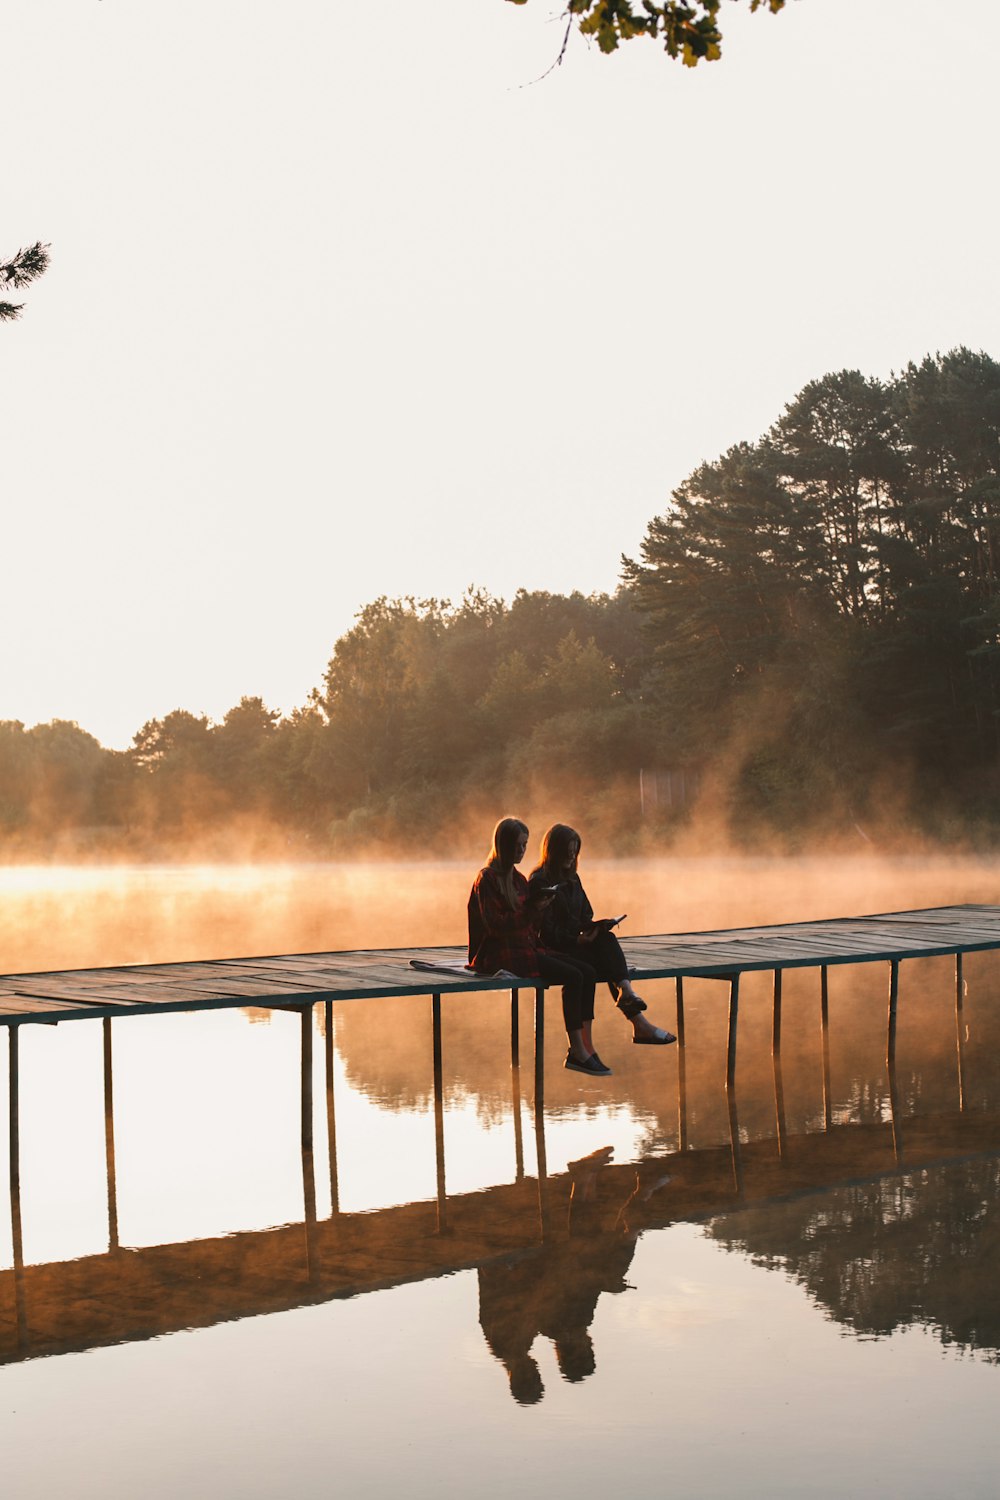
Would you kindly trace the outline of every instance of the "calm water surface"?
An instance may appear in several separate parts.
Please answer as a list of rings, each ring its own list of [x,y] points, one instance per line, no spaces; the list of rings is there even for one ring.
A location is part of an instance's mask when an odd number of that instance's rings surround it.
[[[995,1410],[1000,1393],[1000,956],[967,957],[959,1068],[953,961],[904,962],[895,1073],[885,1069],[886,965],[831,970],[829,1047],[823,1054],[817,974],[786,975],[780,1067],[771,1062],[769,976],[745,981],[736,1094],[726,1098],[724,986],[686,985],[687,1048],[637,1049],[606,997],[598,1019],[599,1048],[615,1074],[599,1084],[564,1072],[557,1002],[549,999],[541,1069],[534,1058],[533,996],[519,998],[519,1066],[512,1069],[510,996],[444,997],[442,1095],[436,1115],[430,1000],[316,1006],[305,1030],[297,1014],[253,1010],[114,1020],[109,1074],[101,1021],[23,1027],[18,1035],[17,1178],[1,1154],[11,1212],[0,1219],[0,1435],[5,1496],[434,1496],[451,1493],[574,1495],[586,1489],[690,1496],[995,1494],[1000,1468]],[[462,939],[466,867],[379,866],[238,870],[0,870],[2,970]],[[662,931],[999,898],[991,862],[865,859],[832,863],[654,862],[591,865],[586,879],[596,904],[630,911],[627,931]],[[654,1019],[673,1020],[673,985],[645,987]],[[7,1056],[2,1055],[3,1122],[10,1121]]]

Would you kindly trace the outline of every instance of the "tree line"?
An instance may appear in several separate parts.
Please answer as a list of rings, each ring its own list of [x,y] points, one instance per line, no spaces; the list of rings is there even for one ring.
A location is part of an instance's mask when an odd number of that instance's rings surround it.
[[[334,647],[324,678],[303,707],[285,717],[247,696],[217,723],[181,709],[143,725],[126,752],[108,751],[75,724],[0,723],[0,835],[8,848],[51,846],[67,828],[99,848],[165,849],[234,832],[329,854],[383,840],[424,846],[463,809],[483,819],[554,796],[590,829],[628,842],[644,831],[665,838],[709,807],[731,837],[786,839],[887,826],[895,818],[937,834],[995,830],[1000,719],[1000,366],[986,355],[959,349],[909,366],[886,382],[846,370],[809,383],[759,442],[741,444],[693,472],[649,525],[638,559],[622,559],[622,582],[614,594],[520,592],[508,603],[474,588],[459,601],[377,598]],[[701,798],[673,808],[639,803],[639,771],[688,769]]]
[[[0,723],[0,833],[9,845],[54,838],[66,828],[88,831],[83,842],[166,848],[227,830],[327,853],[383,841],[425,843],[434,827],[452,823],[458,807],[478,802],[488,823],[506,796],[522,802],[528,786],[571,776],[611,784],[637,765],[642,631],[627,594],[586,596],[520,592],[509,604],[473,589],[459,602],[380,598],[367,605],[335,647],[323,680],[306,705],[284,718],[255,697],[245,697],[217,723],[181,708],[143,725],[125,752],[108,751],[77,725],[58,722],[29,729],[17,722]]]
[[[994,816],[1000,739],[1000,591],[1000,366],[986,355],[960,349],[912,364],[887,382],[846,371],[809,383],[760,442],[740,445],[695,471],[675,493],[670,510],[650,523],[639,562],[626,562],[623,575],[655,645],[644,709],[661,736],[686,754],[726,758],[733,775],[733,800],[745,818],[760,813],[788,824],[831,809],[875,818],[896,799],[923,823]]]

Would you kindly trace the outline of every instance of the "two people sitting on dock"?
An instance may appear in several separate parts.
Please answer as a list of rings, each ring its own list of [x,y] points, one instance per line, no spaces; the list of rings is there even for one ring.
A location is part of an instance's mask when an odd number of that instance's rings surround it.
[[[588,951],[587,943],[560,949],[550,947],[544,936],[544,924],[562,882],[535,880],[530,884],[517,868],[526,853],[529,832],[522,820],[507,816],[496,824],[489,860],[476,877],[468,902],[469,966],[475,972],[493,974],[502,969],[516,976],[561,985],[564,1021],[569,1045],[564,1065],[569,1070],[602,1077],[612,1072],[593,1048],[594,995],[599,976],[597,968],[583,954]],[[633,1040],[663,1044],[676,1038],[650,1024],[642,1013],[645,1005],[633,991],[626,972],[622,975],[613,954],[609,960],[602,944],[601,956],[607,978],[622,994],[626,985],[632,1012],[622,1008],[633,1027]],[[590,928],[579,927],[577,936],[596,927],[591,918]],[[600,925],[610,931],[609,919]]]

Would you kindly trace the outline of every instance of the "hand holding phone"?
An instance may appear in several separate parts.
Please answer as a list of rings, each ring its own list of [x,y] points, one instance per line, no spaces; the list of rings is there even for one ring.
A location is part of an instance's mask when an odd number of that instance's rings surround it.
[[[601,931],[608,932],[625,920],[627,913],[615,918],[594,919],[589,928],[584,930],[580,936],[581,941],[591,942]]]
[[[552,900],[557,889],[558,885],[542,885],[537,882],[529,883],[528,898],[531,905],[536,907],[548,905]]]

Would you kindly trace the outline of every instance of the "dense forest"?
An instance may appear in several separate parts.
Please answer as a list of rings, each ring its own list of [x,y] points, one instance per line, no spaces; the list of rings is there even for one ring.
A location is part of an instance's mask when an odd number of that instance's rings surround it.
[[[137,853],[286,847],[328,855],[384,842],[442,852],[432,833],[472,818],[479,836],[499,812],[558,803],[564,815],[627,847],[672,840],[690,830],[721,841],[880,838],[899,828],[958,840],[992,840],[996,827],[1000,724],[1000,364],[962,348],[909,366],[887,382],[847,370],[809,383],[765,436],[696,469],[649,525],[638,559],[624,559],[615,595],[520,593],[508,603],[472,588],[460,602],[381,598],[367,605],[335,647],[323,680],[304,707],[285,717],[246,697],[217,724],[181,709],[143,725],[126,752],[108,751],[75,724],[0,722],[0,835],[9,854],[46,849]]]

